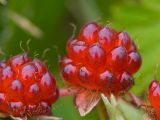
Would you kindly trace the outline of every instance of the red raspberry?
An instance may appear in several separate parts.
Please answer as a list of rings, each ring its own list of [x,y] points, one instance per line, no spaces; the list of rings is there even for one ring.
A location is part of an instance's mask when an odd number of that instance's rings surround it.
[[[160,82],[156,80],[155,80],[151,82],[149,86],[149,100],[152,106],[156,112],[158,118],[160,119]]]
[[[61,68],[61,72],[63,77],[66,82],[73,86],[80,86],[87,89],[91,90],[98,91],[105,93],[111,93],[118,94],[127,91],[131,88],[134,83],[132,75],[138,71],[141,65],[141,58],[135,45],[133,40],[130,37],[127,32],[118,32],[115,30],[108,27],[109,26],[103,27],[100,26],[95,23],[91,22],[83,26],[80,31],[80,35],[70,40],[67,45],[67,49],[68,55],[60,61]]]
[[[46,68],[42,62],[37,59],[31,60],[33,59],[28,58],[27,54],[24,53],[13,57],[6,61],[4,61],[0,62],[0,111],[6,114],[15,116],[17,117],[41,115],[47,115],[51,113],[51,105],[57,100],[58,96],[58,91],[56,85],[55,79],[50,72],[48,72]]]

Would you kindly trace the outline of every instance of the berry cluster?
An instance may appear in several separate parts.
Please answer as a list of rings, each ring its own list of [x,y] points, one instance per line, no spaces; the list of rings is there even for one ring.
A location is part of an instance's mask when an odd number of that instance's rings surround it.
[[[43,63],[37,59],[31,60],[33,59],[28,58],[27,54],[21,54],[16,56],[15,56],[6,61],[1,61],[0,64],[0,111],[7,114],[20,117],[20,116],[24,116],[41,115],[41,114],[46,115],[50,114],[51,110],[51,104],[55,102],[57,100],[58,96],[58,91],[57,91],[55,79],[50,72],[49,73]]]
[[[137,72],[141,65],[141,58],[133,41],[130,37],[127,32],[118,32],[113,29],[108,27],[109,26],[102,27],[93,22],[85,25],[80,31],[80,35],[68,41],[67,48],[68,55],[60,61],[62,75],[66,82],[71,85],[78,86],[91,90],[99,91],[105,93],[111,93],[118,94],[129,90],[134,83],[132,75]]]

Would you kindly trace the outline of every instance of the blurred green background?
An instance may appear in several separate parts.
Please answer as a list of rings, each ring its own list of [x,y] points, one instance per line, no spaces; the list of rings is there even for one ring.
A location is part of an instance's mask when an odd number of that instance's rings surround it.
[[[66,53],[65,48],[66,43],[73,33],[73,28],[70,24],[75,24],[76,28],[77,28],[76,33],[78,33],[81,26],[89,21],[95,21],[102,24],[107,24],[115,28],[120,31],[123,30],[127,31],[134,39],[138,46],[143,59],[143,64],[139,73],[135,75],[135,85],[132,90],[135,94],[139,96],[143,96],[147,94],[147,87],[150,81],[154,79],[160,79],[160,67],[159,69],[160,58],[160,0],[44,0],[10,0],[6,1],[4,0],[0,0],[1,3],[0,8],[0,46],[1,50],[6,54],[1,56],[9,56],[17,54],[22,52],[20,45],[27,51],[27,41],[31,40],[29,45],[30,49],[29,52],[32,57],[39,53],[38,57],[41,58],[44,50],[48,48],[50,49],[46,56],[44,60],[51,71],[52,71],[57,78],[58,84],[60,88],[62,86],[60,76],[58,72],[58,55],[56,54],[62,55]],[[65,98],[61,98],[53,107],[53,112],[55,116],[64,117],[65,120],[101,120],[101,118],[97,108],[85,117],[80,117],[79,114],[73,104],[73,99],[69,97]],[[57,48],[56,50],[55,45]]]

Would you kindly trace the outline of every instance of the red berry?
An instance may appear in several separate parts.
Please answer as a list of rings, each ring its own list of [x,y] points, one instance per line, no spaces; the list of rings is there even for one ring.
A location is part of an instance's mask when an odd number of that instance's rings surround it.
[[[149,100],[151,104],[156,112],[158,118],[160,119],[160,101],[159,103],[160,99],[160,82],[156,80],[155,80],[151,82],[149,86]]]
[[[69,58],[70,56],[73,60],[77,61],[81,61],[80,60],[82,61],[85,57],[85,52],[87,47],[85,43],[86,42],[81,41],[74,40],[70,41],[69,40],[68,46],[67,50],[68,48],[68,52]]]
[[[7,67],[6,66],[6,61],[1,61],[0,64],[0,69]]]
[[[79,69],[74,65],[72,64],[68,64],[66,65],[65,65],[62,71],[62,74],[64,78],[65,78],[68,83],[77,83],[73,81],[77,81],[78,77],[78,73]]]
[[[108,57],[107,62],[108,66],[112,69],[110,70],[116,70],[118,72],[120,70],[121,70],[125,69],[125,65],[127,61],[127,56],[126,49],[122,46],[120,46],[115,48],[108,54],[107,59]]]
[[[115,30],[111,29],[110,28],[106,26],[106,27],[103,28],[99,31],[98,35],[99,39],[98,37],[99,40],[98,41],[101,46],[108,52],[115,47],[116,41],[118,38],[117,39],[117,34]]]
[[[122,45],[126,48],[127,52],[136,51],[137,49],[135,44],[134,41],[132,41],[128,33],[126,32],[121,32],[118,34],[118,38],[116,42],[116,45]]]
[[[134,73],[138,71],[141,65],[141,58],[139,54],[140,53],[134,52],[130,52],[128,56],[127,67],[128,65],[128,70],[130,73]]]
[[[104,91],[106,91],[106,88],[108,88],[108,92],[111,92],[115,89],[114,86],[115,88],[114,83],[116,80],[116,79],[112,72],[111,72],[108,70],[105,71],[98,76],[97,81],[97,85],[100,86],[98,87]]]
[[[90,89],[94,89],[95,88],[94,85],[95,77],[93,73],[88,69],[84,66],[82,66],[79,70],[79,75],[78,73],[80,84],[81,84],[87,88]],[[90,86],[87,85],[90,84]]]
[[[94,45],[88,48],[86,55],[86,57],[87,61],[85,61],[87,65],[89,60],[90,62],[88,63],[92,66],[90,67],[97,68],[103,66],[106,64],[106,54],[104,50],[97,44]]]
[[[9,59],[11,60],[8,61],[12,68],[12,69],[16,71],[17,69],[18,71],[19,66],[20,66],[25,63],[31,60],[28,58],[26,53],[22,54],[15,56]]]
[[[133,86],[134,82],[132,77],[129,73],[125,72],[121,72],[123,73],[119,74],[117,80],[118,78],[118,85],[120,90],[124,92],[125,91],[127,91]]]
[[[79,40],[83,41],[90,45],[91,44],[95,43],[97,41],[98,33],[100,29],[100,26],[93,22],[92,22],[90,23],[89,23],[83,26],[81,30],[80,31]]]
[[[51,104],[55,102],[58,97],[57,87],[56,86],[55,79],[47,70],[45,66],[42,62],[37,59],[31,60],[33,59],[28,58],[27,54],[22,54],[13,57],[6,61],[1,62],[0,69],[0,111],[4,112],[5,114],[12,115],[18,117],[37,115],[45,115],[50,114],[51,110]]]
[[[129,50],[131,41],[131,39],[127,32],[123,32],[119,33],[118,37],[119,39],[117,41],[117,45],[122,45],[128,50]]]
[[[65,57],[61,59],[60,62],[60,67],[62,68],[68,64],[73,62],[72,61],[70,58],[66,57]]]
[[[104,93],[111,92],[118,94],[127,91],[131,88],[134,83],[132,75],[133,73],[137,72],[141,65],[141,58],[134,43],[131,38],[127,32],[118,32],[115,30],[106,26],[104,27],[98,25],[98,24],[92,22],[85,25],[82,28],[79,35],[72,40],[71,39],[67,45],[67,53],[69,54],[60,61],[62,75],[65,81],[71,85],[75,86],[79,86],[86,89],[90,90],[99,91]]]

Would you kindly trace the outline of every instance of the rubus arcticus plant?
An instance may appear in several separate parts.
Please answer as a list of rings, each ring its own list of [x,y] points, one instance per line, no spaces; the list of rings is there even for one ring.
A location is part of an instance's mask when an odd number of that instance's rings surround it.
[[[122,31],[118,32],[114,29],[104,25],[104,27],[93,22],[90,22],[82,27],[78,36],[70,38],[67,44],[67,55],[60,59],[60,68],[61,74],[67,87],[60,89],[57,88],[55,79],[51,73],[47,69],[41,61],[37,59],[30,59],[26,53],[17,55],[10,58],[6,60],[0,62],[0,110],[3,115],[9,116],[16,120],[26,120],[29,118],[41,120],[50,119],[56,120],[59,119],[51,116],[51,105],[56,102],[59,96],[66,96],[73,95],[75,99],[75,104],[79,111],[81,116],[85,116],[88,113],[98,104],[101,99],[101,92],[109,99],[112,94],[117,97],[122,95],[127,92],[134,85],[134,81],[133,74],[137,72],[141,65],[142,60],[137,48],[134,42],[127,32]]]

